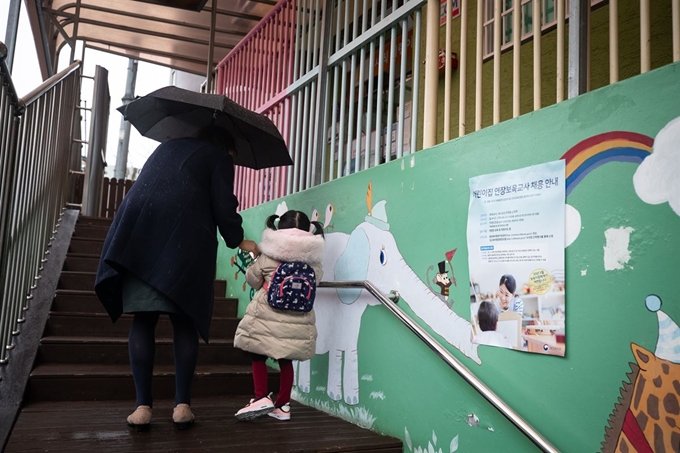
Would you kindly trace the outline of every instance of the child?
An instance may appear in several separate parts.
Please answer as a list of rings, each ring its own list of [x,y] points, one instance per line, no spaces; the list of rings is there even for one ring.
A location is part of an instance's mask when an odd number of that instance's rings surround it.
[[[498,319],[498,315],[496,307],[491,303],[487,301],[482,301],[479,307],[477,315],[478,322],[481,332],[474,337],[473,342],[475,344],[496,346],[508,348],[513,346],[505,336],[496,330]]]
[[[324,251],[323,229],[319,222],[311,222],[303,212],[290,210],[279,217],[278,230],[274,223],[278,215],[269,216],[259,247],[262,253],[246,270],[246,280],[257,291],[236,331],[234,346],[251,353],[252,367],[255,394],[248,404],[235,414],[237,419],[250,420],[265,414],[280,420],[290,420],[290,398],[293,382],[292,360],[307,360],[315,355],[317,333],[314,310],[306,312],[274,309],[268,304],[266,288],[280,262],[305,262],[313,267],[317,283],[322,277],[321,263]],[[266,362],[267,356],[277,360],[280,367],[280,389],[274,404],[268,391],[268,376]],[[313,224],[315,233],[309,233]]]

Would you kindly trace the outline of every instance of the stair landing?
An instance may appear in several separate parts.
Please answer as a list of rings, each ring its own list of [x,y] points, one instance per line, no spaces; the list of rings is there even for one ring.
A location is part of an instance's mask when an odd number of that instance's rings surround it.
[[[221,396],[206,398],[194,398],[191,405],[197,417],[194,426],[190,430],[180,431],[175,429],[171,420],[172,400],[158,400],[154,406],[154,417],[149,432],[137,432],[127,426],[124,420],[134,408],[131,401],[42,402],[29,404],[23,408],[5,450],[6,453],[51,452],[124,452],[128,453],[213,452],[235,453],[318,452],[402,453],[402,445],[399,440],[382,436],[292,401],[291,421],[279,421],[266,416],[252,421],[237,421],[233,415],[246,402],[243,396]]]

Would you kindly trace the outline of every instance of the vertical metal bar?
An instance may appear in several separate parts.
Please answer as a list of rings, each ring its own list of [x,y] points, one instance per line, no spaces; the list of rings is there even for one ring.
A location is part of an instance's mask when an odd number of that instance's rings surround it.
[[[452,21],[451,17],[452,13],[452,0],[446,0],[446,4],[445,35],[445,57],[444,104],[444,124],[443,139],[445,142],[450,140],[451,136],[451,80],[452,76],[451,72],[452,34]]]
[[[5,63],[10,75],[12,72],[13,62],[16,46],[21,8],[21,0],[8,0],[10,1],[7,19],[5,42],[7,49],[7,55],[5,59]]]
[[[347,126],[347,156],[346,154],[348,174],[353,173],[352,166],[352,157],[354,153],[355,158],[354,172],[358,168],[356,164],[358,156],[358,148],[353,151],[352,143],[354,136],[354,130],[356,123],[355,117],[356,109],[355,104],[356,82],[356,52],[352,52],[351,56],[349,86],[349,110]],[[358,37],[358,4],[359,0],[353,0],[353,7],[352,34],[352,42]]]
[[[364,169],[368,169],[370,164],[371,150],[371,135],[373,115],[374,103],[373,93],[374,89],[375,69],[381,70],[382,61],[376,62],[375,44],[376,45],[375,39],[370,41],[369,53],[367,99],[365,130],[365,146]],[[377,0],[372,0],[370,26],[373,27],[375,25],[377,17]],[[377,134],[380,132],[376,130],[375,133]],[[367,5],[368,0],[365,0]]]
[[[370,152],[369,148],[365,148],[364,155],[362,155],[361,148],[362,141],[361,138],[364,119],[364,97],[366,54],[366,45],[361,46],[359,60],[359,83],[358,100],[355,143],[356,147],[355,170],[360,171],[362,167],[361,162],[368,160]],[[368,15],[368,0],[363,0],[362,21],[362,34],[366,32],[369,18]],[[370,129],[366,129],[365,133],[370,136]],[[354,0],[358,2],[360,0]],[[369,68],[370,71],[370,63]]]
[[[618,0],[609,0],[609,42],[610,56],[609,60],[610,66],[610,85],[619,81],[619,49],[618,34],[619,30],[618,25]]]
[[[392,145],[392,131],[394,120],[394,89],[396,73],[397,35],[396,25],[391,26],[390,56],[390,60],[388,82],[388,101],[386,127],[385,150],[385,162],[391,161]],[[436,104],[433,105],[436,111]],[[435,125],[435,135],[436,133],[436,123]]]
[[[397,136],[397,158],[401,158],[403,155],[404,129],[405,103],[406,79],[406,69],[408,33],[407,25],[407,21],[403,20],[401,23],[402,38],[401,47],[401,58],[400,79],[399,96]],[[450,108],[445,114],[450,117]],[[450,2],[452,0],[446,0]]]
[[[313,67],[313,55],[316,49],[312,49],[313,43],[313,34],[312,30],[313,24],[313,14],[311,10],[312,8],[312,0],[309,0],[309,5],[306,12],[306,22],[307,26],[306,31],[307,35],[307,44],[305,49],[306,59],[306,72],[309,72]]]
[[[290,96],[291,97],[290,122],[288,147],[291,154],[291,158],[293,162],[293,167],[291,172],[290,168],[287,175],[287,195],[293,193],[294,187],[294,177],[297,167],[295,163],[297,140],[298,135],[297,132],[297,117],[299,116],[301,108],[298,108],[297,100],[299,91]]]
[[[217,0],[212,0],[211,5],[211,21],[209,37],[209,43],[207,63],[206,88],[206,93],[211,93],[213,89],[211,89],[213,80],[212,79],[213,64],[215,41],[216,15],[217,16]]]
[[[475,130],[480,130],[482,127],[482,101],[483,87],[482,83],[483,47],[483,1],[477,0],[477,19],[476,42],[476,73],[475,80],[476,87],[475,104]]]
[[[467,29],[468,0],[460,0],[460,21],[461,25],[460,38],[459,61],[459,118],[458,137],[466,135],[466,112],[467,90]],[[416,110],[417,106],[413,105],[412,112]],[[415,140],[414,136],[411,140]]]
[[[425,88],[424,111],[423,142],[423,148],[430,148],[436,144],[437,110],[438,74],[439,18],[440,0],[428,0],[427,6],[426,43],[425,70]],[[391,128],[391,124],[387,124],[387,129]]]
[[[307,145],[305,148],[304,158],[305,164],[305,171],[304,188],[305,190],[311,187],[312,179],[312,169],[314,162],[312,161],[313,153],[309,151],[314,147],[315,121],[316,115],[314,114],[316,105],[317,93],[317,82],[313,80],[310,87],[305,87],[309,89],[309,100],[306,107],[307,133]]]
[[[534,42],[533,49],[533,89],[533,98],[534,110],[537,110],[541,108],[541,35],[542,13],[542,1],[534,0],[532,5],[533,7],[533,38]]]
[[[589,32],[588,16],[587,12],[590,2],[589,0],[571,0],[569,4],[569,15],[570,19],[568,53],[569,75],[569,79],[568,94],[570,99],[586,92],[587,86],[587,36]]]
[[[522,12],[521,0],[513,0],[513,118],[520,116],[521,90],[521,48],[522,22],[521,20]]]
[[[69,43],[71,48],[69,63],[71,64],[75,61],[75,57],[76,43],[78,36],[79,21],[80,17],[81,4],[81,0],[76,0],[76,8],[75,15],[73,21],[73,34]]]
[[[556,4],[557,12],[557,51],[556,74],[556,102],[562,102],[565,98],[565,88],[564,79],[565,71],[564,67],[565,59],[565,44],[564,40],[565,30],[565,0],[557,0]],[[616,2],[618,0],[610,0],[610,6],[612,2]]]
[[[419,108],[419,92],[421,47],[421,23],[422,15],[421,10],[417,10],[415,14],[415,30],[413,35],[415,40],[414,53],[412,61],[413,63],[413,93],[411,111],[411,153],[415,153],[417,148],[417,128]],[[461,74],[461,81],[464,76]],[[463,0],[464,4],[467,0]]]
[[[378,62],[377,98],[376,103],[376,128],[374,166],[378,166],[380,163],[380,156],[382,153],[382,148],[381,144],[382,138],[382,113],[383,109],[384,77],[385,47],[385,33],[380,35],[379,41]],[[381,1],[381,20],[385,18],[386,14],[386,1]]]
[[[297,193],[300,189],[299,180],[301,171],[300,167],[301,163],[300,153],[302,152],[303,148],[301,143],[303,130],[302,131],[303,120],[302,116],[304,112],[305,104],[302,91],[298,91],[296,94],[297,100],[299,107],[297,110],[297,116],[295,137],[294,160],[293,182],[292,193]]]
[[[680,0],[672,0],[672,29],[673,51],[673,61],[675,62],[680,61]]]
[[[326,146],[326,138],[327,134],[329,117],[328,110],[328,103],[329,93],[328,79],[330,75],[328,68],[328,60],[330,48],[331,29],[332,23],[333,0],[324,0],[323,9],[323,20],[320,31],[319,64],[317,99],[315,112],[316,126],[314,129],[312,162],[313,160],[312,183],[315,185],[325,182],[325,175],[326,157],[328,153]],[[319,163],[319,153],[321,158]]]
[[[500,122],[500,79],[501,47],[501,0],[494,0],[494,14],[493,43],[494,47],[493,68],[493,124],[496,124]],[[537,4],[540,2],[536,1],[533,3]]]
[[[640,0],[640,35],[641,57],[641,73],[648,72],[651,68],[651,41],[650,18],[650,0]]]

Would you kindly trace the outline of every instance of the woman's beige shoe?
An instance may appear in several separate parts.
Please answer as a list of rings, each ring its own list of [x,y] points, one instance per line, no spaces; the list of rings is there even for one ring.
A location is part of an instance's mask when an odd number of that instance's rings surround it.
[[[134,427],[138,431],[148,431],[152,417],[152,407],[144,405],[140,405],[132,414],[128,416],[127,421],[127,425]]]
[[[183,430],[189,428],[194,421],[195,418],[188,404],[180,403],[174,408],[173,413],[173,421],[175,425],[178,429]]]

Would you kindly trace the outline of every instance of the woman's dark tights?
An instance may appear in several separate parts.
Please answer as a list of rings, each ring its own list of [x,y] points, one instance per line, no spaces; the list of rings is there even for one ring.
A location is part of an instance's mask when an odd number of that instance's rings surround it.
[[[136,406],[145,405],[152,406],[152,380],[155,351],[155,329],[161,312],[140,312],[135,313],[129,337],[129,355],[136,392]],[[175,405],[182,403],[190,404],[190,397],[191,385],[197,361],[198,349],[198,334],[194,323],[188,316],[177,314],[169,314],[173,329],[173,346],[175,369]]]

